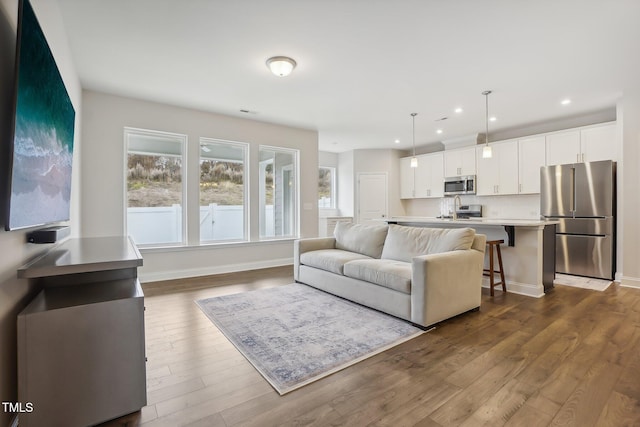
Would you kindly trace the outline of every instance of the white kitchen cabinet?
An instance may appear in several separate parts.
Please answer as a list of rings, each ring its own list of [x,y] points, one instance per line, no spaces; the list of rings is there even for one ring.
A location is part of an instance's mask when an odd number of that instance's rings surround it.
[[[415,198],[421,198],[442,197],[444,194],[444,186],[443,181],[444,175],[443,154],[440,152],[433,154],[429,154],[418,156],[418,166],[415,170]]]
[[[518,194],[518,144],[513,141],[506,141],[504,142],[490,144],[492,148],[492,158],[483,158],[482,155],[483,146],[477,146],[477,195],[493,195]]]
[[[433,154],[427,154],[416,156],[418,160],[418,165],[415,169],[410,167],[410,163],[411,157],[400,158],[400,195],[401,199],[443,197],[443,154],[440,152]]]
[[[400,158],[400,199],[409,199],[415,197],[415,168],[410,168],[410,163],[411,157]]]
[[[611,123],[601,126],[596,126],[583,129],[580,131],[581,143],[581,153],[582,161],[587,162],[605,160],[612,160],[616,162],[617,158],[616,123]]]
[[[550,134],[546,136],[546,165],[552,165],[605,160],[617,160],[616,151],[616,127],[615,123],[608,123],[603,125],[597,125],[569,131]]]
[[[476,147],[471,147],[444,151],[444,173],[445,177],[461,176],[468,175],[476,175]]]
[[[519,183],[518,194],[533,194],[540,193],[540,168],[546,164],[546,141],[545,136],[535,136],[518,140],[518,167]]]
[[[580,131],[578,130],[569,131],[550,134],[546,136],[546,165],[554,165],[580,162]]]

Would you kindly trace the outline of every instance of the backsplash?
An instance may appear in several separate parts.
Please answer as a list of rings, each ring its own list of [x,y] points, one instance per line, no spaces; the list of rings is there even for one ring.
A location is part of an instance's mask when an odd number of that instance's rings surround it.
[[[489,196],[461,196],[462,204],[480,204],[483,208],[483,217],[488,218],[511,219],[539,219],[540,215],[540,197],[538,193],[533,195]],[[403,204],[406,216],[421,216],[434,217],[443,214],[447,215],[449,210],[453,211],[453,197],[446,197],[434,199],[417,199],[403,200]]]

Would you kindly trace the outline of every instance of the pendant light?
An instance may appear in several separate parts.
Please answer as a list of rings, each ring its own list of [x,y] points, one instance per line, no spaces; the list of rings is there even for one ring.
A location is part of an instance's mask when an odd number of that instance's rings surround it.
[[[411,113],[413,126],[413,155],[410,161],[410,167],[415,168],[418,166],[418,160],[415,153],[415,117],[418,113]]]
[[[486,104],[486,121],[485,142],[485,146],[483,147],[482,156],[484,158],[492,158],[492,147],[489,146],[489,114],[488,97],[493,91],[485,91],[481,93],[485,96]]]

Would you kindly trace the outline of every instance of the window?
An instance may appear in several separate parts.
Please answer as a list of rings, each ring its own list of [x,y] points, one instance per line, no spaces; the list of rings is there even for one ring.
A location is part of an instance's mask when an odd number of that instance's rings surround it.
[[[318,203],[318,207],[322,209],[335,209],[336,205],[336,169],[331,167],[319,167],[318,196],[319,198]]]
[[[247,144],[223,141],[213,139],[201,138],[200,143],[200,242],[239,240],[247,240],[247,186],[248,178],[245,166],[247,162]]]
[[[271,147],[260,146],[259,153],[259,193],[260,225],[259,230],[261,238],[298,237],[298,192],[297,188],[299,179],[298,166],[298,150],[294,150]]]
[[[137,244],[143,245],[174,244],[183,244],[185,235],[184,190],[184,182],[182,174],[186,136],[154,131],[125,128],[125,140],[127,147],[127,232]]]

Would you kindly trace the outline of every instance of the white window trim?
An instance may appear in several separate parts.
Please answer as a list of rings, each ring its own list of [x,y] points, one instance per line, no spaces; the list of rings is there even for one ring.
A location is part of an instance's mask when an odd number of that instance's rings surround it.
[[[319,166],[318,170],[323,169],[327,169],[331,170],[332,181],[331,184],[331,207],[323,207],[319,209],[322,211],[336,210],[337,208],[337,168],[333,166]]]
[[[294,167],[296,183],[295,184],[293,205],[294,209],[293,215],[295,220],[293,234],[285,236],[262,236],[260,231],[265,228],[263,211],[262,207],[264,204],[264,198],[260,187],[258,188],[259,200],[259,219],[260,223],[257,232],[259,241],[280,240],[286,240],[299,238],[300,234],[300,189],[301,185],[300,180],[300,150],[298,149],[266,145],[258,145],[258,154],[263,150],[272,150],[276,152],[283,152],[293,154],[293,159]],[[260,174],[264,173],[263,172],[262,164],[266,164],[270,161],[260,161]],[[264,183],[262,174],[259,178],[259,187]],[[274,204],[275,202],[275,194],[274,196]]]
[[[129,144],[129,136],[133,134],[162,137],[163,138],[175,138],[181,145],[181,153],[182,163],[181,180],[182,202],[181,206],[182,222],[181,226],[182,230],[182,242],[169,242],[149,244],[135,244],[141,248],[168,247],[179,247],[187,245],[187,179],[188,139],[187,135],[175,133],[153,130],[129,127],[124,127],[124,136],[123,165],[126,165],[123,169],[123,207],[123,229],[124,235],[128,235],[128,222],[127,218],[128,204],[128,170],[126,166],[128,164]]]
[[[250,144],[245,142],[225,140],[216,138],[204,137],[200,137],[198,150],[202,145],[213,144],[226,144],[243,148],[244,154],[244,169],[243,184],[244,188],[243,192],[244,214],[243,222],[244,226],[243,236],[243,240],[200,240],[200,230],[198,230],[198,241],[200,245],[210,245],[248,242],[250,239],[250,199],[249,194],[250,172]],[[198,156],[198,167],[200,167],[201,156],[199,151]],[[200,183],[198,180],[198,192]]]

